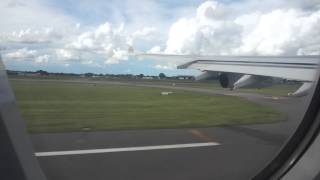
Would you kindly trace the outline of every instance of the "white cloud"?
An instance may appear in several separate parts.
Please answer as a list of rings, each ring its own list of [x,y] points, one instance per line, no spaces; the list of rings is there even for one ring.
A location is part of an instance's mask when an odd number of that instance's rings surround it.
[[[77,23],[75,27],[77,28],[75,29],[80,29],[81,25],[80,23]]]
[[[62,38],[62,34],[60,34],[56,31],[55,31],[51,28],[46,28],[34,29],[28,28],[18,31],[14,31],[10,33],[2,33],[0,38],[4,41],[20,43],[47,43],[58,40]]]
[[[159,46],[155,46],[153,47],[148,51],[146,52],[151,53],[161,53],[161,47]]]
[[[119,47],[120,46],[127,46],[126,43],[126,36],[123,35],[123,25],[118,28],[114,29],[110,23],[106,22],[106,23],[102,24],[95,29],[94,30],[85,32],[81,34],[74,40],[69,44],[67,46],[68,48],[72,48],[80,50],[91,50],[95,52],[105,51],[109,51],[115,46]]]
[[[50,55],[46,54],[44,55],[42,55],[35,58],[34,62],[37,63],[48,63],[49,61]]]
[[[58,60],[64,61],[67,60],[76,60],[80,59],[80,56],[77,51],[75,51],[64,49],[56,49],[55,51],[57,59]]]
[[[197,10],[197,19],[198,17],[200,21],[207,21],[207,19],[225,19],[226,16],[228,12],[225,10],[227,10],[225,6],[223,4],[219,3],[216,1],[206,1],[199,6]]]
[[[290,55],[305,54],[319,54],[319,49],[314,47],[319,47],[320,41],[319,35],[320,23],[320,10],[311,12],[307,12],[297,9],[281,9],[271,10],[267,12],[261,12],[257,11],[241,15],[234,16],[228,15],[227,10],[231,8],[214,1],[207,1],[200,5],[195,16],[188,18],[181,18],[172,25],[170,29],[165,53],[190,54],[214,54],[218,55],[243,54],[277,55],[286,54]]]
[[[128,47],[127,40],[128,36],[124,33],[123,29],[123,25],[117,28],[113,28],[110,23],[106,22],[106,23],[102,24],[92,31],[88,31],[81,34],[75,39],[70,43],[66,45],[67,48],[81,51],[85,51],[102,55],[105,59],[105,64],[113,64],[118,63],[122,60],[128,60],[127,54],[128,54],[127,50],[129,46]]]
[[[9,59],[25,59],[34,58],[36,56],[37,52],[36,50],[30,50],[26,48],[22,48],[12,52],[7,52],[9,53],[4,54],[3,58],[8,60]]]
[[[240,2],[232,1],[224,4],[217,1],[207,1],[196,7],[195,3],[163,2],[152,0],[143,0],[142,4],[132,0],[126,0],[122,2],[102,2],[98,3],[82,1],[76,4],[78,10],[85,10],[86,14],[92,11],[95,16],[101,15],[99,21],[89,22],[82,17],[70,16],[77,14],[77,11],[66,13],[60,9],[65,5],[52,6],[50,1],[31,0],[27,2],[16,0],[1,0],[0,5],[0,50],[5,60],[19,60],[28,59],[35,63],[61,64],[67,66],[71,66],[77,63],[90,66],[103,67],[129,60],[127,50],[131,45],[137,50],[146,51],[150,53],[199,54],[235,55],[239,54],[282,55],[295,55],[320,54],[320,39],[319,35],[320,23],[320,0],[294,0],[290,1],[282,0],[245,0]],[[175,69],[177,65],[186,60],[182,58],[173,60],[156,61],[154,68],[166,70]],[[109,21],[104,24],[100,20]]]
[[[108,57],[105,62],[105,64],[117,64],[121,61],[126,60],[128,60],[128,52],[127,50],[115,49],[114,48],[112,55],[113,56]]]
[[[319,34],[320,24],[320,11],[315,12],[310,14],[293,9],[286,10],[278,9],[266,14],[261,14],[258,18],[258,22],[254,24],[254,27],[248,33],[243,33],[242,40],[242,44],[238,50],[239,53],[252,54],[272,55],[276,55],[287,54],[296,55],[301,53],[302,49],[309,49],[309,51],[304,51],[304,54],[308,53],[313,54],[315,53],[312,48],[310,50],[309,46],[313,46],[316,44],[320,45],[320,38],[316,35]],[[320,50],[313,49],[316,51],[320,52]],[[241,19],[241,17],[237,20]]]
[[[133,38],[150,38],[150,36],[156,32],[156,28],[154,27],[143,27],[145,28],[136,31],[132,34]]]
[[[315,44],[317,45],[309,46],[301,48],[298,49],[297,55],[320,55],[320,44]]]
[[[227,54],[231,52],[233,48],[238,47],[241,42],[240,36],[241,32],[241,27],[235,23],[224,19],[225,7],[216,2],[209,1],[200,5],[198,9],[195,17],[187,18],[181,18],[171,26],[169,33],[169,37],[165,51],[167,53],[190,54],[198,54],[202,53],[209,54]]]
[[[81,64],[88,65],[90,65],[94,63],[94,61],[92,60],[89,60],[81,62]]]
[[[27,60],[34,63],[41,64],[64,64],[69,60],[76,60],[81,61],[79,55],[75,52],[63,49],[50,49],[42,50],[44,49],[36,50],[31,50],[27,48],[20,48],[22,49],[15,50],[10,52],[4,53],[3,57],[5,61],[14,60],[16,61]]]
[[[129,37],[128,42],[129,45],[134,45],[136,44],[135,41],[143,41],[145,44],[148,41],[153,41],[157,39],[157,31],[155,27],[145,27],[143,28],[138,30],[132,33],[133,34]]]
[[[4,57],[4,61],[13,61],[11,60],[18,61],[27,60],[30,62],[38,64],[45,64],[49,63],[51,59],[51,55],[40,52],[36,50],[31,50],[26,48],[22,48],[11,52],[5,53],[3,57]]]
[[[51,6],[45,5],[44,1],[34,0],[23,1],[21,0],[0,0],[0,10],[1,14],[0,19],[0,28],[1,26],[0,32],[9,32],[16,31],[22,29],[26,29],[30,28],[33,29],[37,29],[40,27],[52,27],[56,29],[60,29],[62,31],[66,30],[73,27],[76,21],[72,17],[65,15],[61,12]]]

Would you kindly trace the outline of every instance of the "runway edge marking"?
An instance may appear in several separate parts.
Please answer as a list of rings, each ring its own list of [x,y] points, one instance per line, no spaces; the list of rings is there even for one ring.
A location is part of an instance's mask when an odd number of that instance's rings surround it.
[[[216,146],[221,144],[217,142],[207,142],[205,143],[198,143],[180,144],[166,145],[146,146],[130,147],[118,148],[114,148],[96,149],[80,150],[60,151],[41,152],[37,152],[36,151],[35,156],[40,157],[49,156],[53,156],[72,155],[91,154],[106,153],[120,152],[139,151],[157,150],[166,149],[173,149],[190,148],[201,147],[212,146]]]

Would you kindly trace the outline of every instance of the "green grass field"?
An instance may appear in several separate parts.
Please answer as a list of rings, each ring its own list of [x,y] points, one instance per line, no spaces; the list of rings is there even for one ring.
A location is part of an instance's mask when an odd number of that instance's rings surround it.
[[[82,80],[102,82],[105,81],[112,81],[130,83],[130,82],[141,83],[147,83],[156,84],[170,86],[173,84],[178,87],[186,87],[201,88],[217,90],[227,90],[222,88],[218,80],[211,80],[201,81],[187,80],[157,79],[150,80],[146,79],[116,79],[94,78],[84,78],[67,76],[63,77],[50,76],[46,77],[36,77],[18,76],[12,75],[8,77],[15,79],[48,80],[77,80],[84,81]],[[235,91],[242,92],[257,93],[259,94],[275,96],[286,96],[290,92],[295,92],[302,84],[276,84],[272,86],[259,89],[255,88],[240,88]]]
[[[292,93],[296,91],[301,85],[302,84],[277,84],[272,86],[259,89],[248,89],[242,88],[244,89],[239,89],[239,91],[244,92],[255,93],[267,95],[278,96],[286,96],[289,94],[287,93]]]
[[[29,132],[35,133],[40,132],[58,132],[81,131],[85,129],[96,130],[140,129],[159,128],[210,127],[208,126],[237,124],[260,123],[267,123],[286,119],[285,115],[271,108],[255,104],[239,97],[217,96],[203,94],[183,91],[176,91],[172,94],[165,96],[160,94],[163,91],[172,91],[155,88],[150,88],[127,86],[77,83],[16,81],[12,80],[11,84],[14,90],[17,100],[18,105],[27,124]]]

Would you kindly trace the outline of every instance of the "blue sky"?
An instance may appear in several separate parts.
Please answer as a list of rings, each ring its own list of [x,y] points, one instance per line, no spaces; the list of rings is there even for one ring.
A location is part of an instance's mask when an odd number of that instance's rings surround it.
[[[143,0],[139,1],[129,0],[93,0],[81,0],[77,1],[67,0],[1,0],[0,5],[0,52],[7,69],[20,70],[37,70],[41,69],[53,72],[65,72],[82,73],[86,72],[103,73],[124,73],[156,75],[163,72],[169,75],[194,74],[200,73],[195,70],[177,70],[176,66],[185,62],[179,59],[156,60],[150,59],[137,59],[126,52],[129,47],[144,52],[171,54],[216,55],[297,55],[320,54],[320,38],[314,38],[320,28],[320,6],[318,0],[294,0],[289,2],[284,0],[262,0],[258,2],[253,0],[227,0],[213,1],[191,0],[182,1],[160,0]]]

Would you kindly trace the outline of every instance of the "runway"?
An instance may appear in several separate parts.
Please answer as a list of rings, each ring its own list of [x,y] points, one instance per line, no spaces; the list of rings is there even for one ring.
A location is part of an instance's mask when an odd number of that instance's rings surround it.
[[[49,179],[212,179],[212,177],[220,179],[224,178],[233,179],[245,179],[259,169],[259,165],[265,164],[277,151],[279,143],[277,137],[268,141],[246,134],[239,133],[224,127],[217,127],[213,128],[196,129],[221,145],[211,146],[195,147],[176,149],[167,149],[143,151],[117,152],[111,153],[83,154],[60,156],[44,156],[38,157],[42,168]],[[103,132],[85,132],[60,134],[41,134],[33,135],[32,138],[37,152],[57,151],[76,150],[74,149],[113,148],[136,147],[175,144],[202,143],[207,141],[191,133],[193,129],[167,129],[163,130],[147,130],[125,131]],[[242,166],[244,162],[247,166]]]
[[[304,98],[275,98],[254,94],[196,88],[167,86],[159,84],[133,84],[137,86],[145,86],[158,88],[175,89],[214,94],[225,94],[243,97],[256,103],[272,106],[288,114],[288,120],[277,123],[265,124],[230,126],[221,126],[204,128],[137,130],[94,132],[55,133],[33,134],[31,138],[41,166],[49,180],[115,179],[146,180],[152,179],[154,180],[173,179],[181,180],[190,179],[202,180],[209,179],[247,179],[253,176],[277,154],[281,147],[298,125],[308,100]]]

